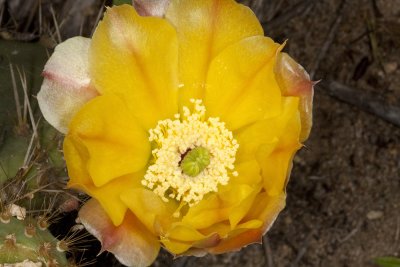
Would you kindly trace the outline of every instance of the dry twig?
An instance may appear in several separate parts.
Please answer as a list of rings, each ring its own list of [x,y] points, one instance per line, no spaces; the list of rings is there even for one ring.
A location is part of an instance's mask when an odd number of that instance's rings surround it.
[[[319,67],[321,61],[324,59],[332,44],[336,35],[338,28],[342,20],[344,5],[345,7],[346,0],[342,0],[337,9],[336,14],[336,18],[330,27],[330,30],[325,41],[314,62],[311,68],[310,75],[311,78],[314,78],[314,76]]]
[[[338,99],[339,100],[357,107],[384,120],[393,124],[400,127],[400,107],[391,105],[379,99],[375,96],[369,94],[361,90],[355,89],[335,81],[329,82],[321,82],[320,87],[330,95]]]
[[[264,249],[264,253],[266,262],[265,266],[268,267],[272,267],[274,266],[273,259],[272,251],[270,245],[268,237],[265,234],[263,237],[263,244],[262,244]]]
[[[302,14],[311,6],[315,3],[315,0],[303,0],[305,1],[300,1],[287,11],[278,16],[277,16],[272,19],[262,22],[260,23],[266,32],[269,28],[274,28],[279,26],[280,25],[285,24],[292,19]]]
[[[360,230],[362,223],[358,223],[358,225],[353,229],[344,237],[340,239],[339,240],[340,243],[343,243],[347,241],[353,237],[355,235],[356,235],[359,230]]]
[[[298,252],[298,253],[295,259],[291,264],[290,267],[294,267],[298,266],[299,263],[301,259],[302,259],[306,252],[309,244],[309,242],[311,238],[314,233],[314,232],[312,229],[309,234],[306,237],[303,244]]]

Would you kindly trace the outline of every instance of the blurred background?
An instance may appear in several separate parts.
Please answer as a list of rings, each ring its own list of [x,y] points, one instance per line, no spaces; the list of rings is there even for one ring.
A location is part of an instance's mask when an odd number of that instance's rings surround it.
[[[375,258],[385,256],[400,256],[400,0],[247,0],[242,2],[251,8],[262,23],[266,35],[281,43],[287,40],[285,51],[302,64],[314,80],[322,80],[315,88],[314,109],[314,126],[310,138],[294,160],[294,166],[288,188],[287,206],[265,237],[262,245],[253,244],[237,252],[217,256],[211,255],[201,258],[179,258],[174,261],[168,253],[162,252],[153,266],[174,266],[179,267],[202,266],[296,267],[307,266],[348,266],[373,267]],[[112,1],[88,0],[0,0],[0,124],[1,128],[0,159],[5,166],[5,157],[11,155],[2,148],[12,121],[10,115],[15,109],[12,74],[17,68],[25,70],[28,96],[34,96],[40,87],[41,81],[40,73],[49,55],[56,44],[70,37],[78,35],[89,36],[101,18],[106,5],[110,6]],[[104,253],[93,263],[98,247],[94,242],[93,249],[82,257],[88,266],[120,266],[111,254]],[[73,224],[74,212],[63,215]],[[37,104],[33,98],[32,109],[37,111]],[[62,227],[57,224],[53,231],[61,231]]]

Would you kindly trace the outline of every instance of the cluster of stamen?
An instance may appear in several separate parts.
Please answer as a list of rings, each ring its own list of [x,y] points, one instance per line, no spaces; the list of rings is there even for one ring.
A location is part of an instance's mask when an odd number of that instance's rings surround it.
[[[142,181],[143,185],[151,189],[165,201],[172,199],[187,203],[191,206],[197,203],[203,198],[205,194],[212,192],[217,192],[219,185],[225,185],[229,182],[229,177],[238,175],[234,168],[234,164],[236,152],[239,146],[232,134],[218,118],[211,117],[206,119],[205,114],[206,110],[201,100],[190,100],[194,104],[194,108],[192,112],[187,107],[183,107],[183,116],[176,114],[174,120],[169,119],[163,120],[158,122],[157,126],[149,131],[149,140],[155,144],[156,148],[151,151],[155,162],[148,169]],[[197,168],[182,168],[192,166],[194,161],[199,162],[200,166],[194,166]],[[190,158],[184,158],[189,155]],[[184,167],[180,164],[186,164]]]

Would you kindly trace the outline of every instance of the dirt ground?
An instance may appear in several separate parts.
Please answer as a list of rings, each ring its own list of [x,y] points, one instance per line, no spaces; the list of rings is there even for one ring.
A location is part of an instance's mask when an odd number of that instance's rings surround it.
[[[315,89],[314,108],[314,126],[310,137],[301,151],[295,158],[295,163],[287,190],[288,198],[286,207],[264,239],[263,245],[253,244],[237,252],[221,255],[209,255],[202,258],[180,258],[174,261],[166,252],[162,252],[153,266],[158,267],[167,266],[184,267],[197,266],[300,267],[304,266],[339,267],[374,267],[373,259],[382,256],[400,256],[400,128],[365,110],[363,103],[357,103],[357,96],[367,95],[371,98],[379,100],[382,109],[400,106],[400,0],[249,0],[245,2],[253,8],[265,27],[265,34],[279,42],[288,41],[285,49],[312,74],[313,80],[323,80]],[[346,85],[353,90],[355,102],[337,95],[334,88],[327,90],[332,80]],[[120,266],[110,254],[104,254],[94,266]],[[97,12],[91,12],[92,20]]]

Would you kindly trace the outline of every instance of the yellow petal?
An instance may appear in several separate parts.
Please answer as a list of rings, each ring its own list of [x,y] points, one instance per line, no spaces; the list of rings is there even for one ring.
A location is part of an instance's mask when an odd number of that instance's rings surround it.
[[[241,184],[229,183],[227,186],[221,187],[218,193],[220,198],[223,202],[222,207],[229,208],[228,218],[232,229],[236,227],[236,226],[246,214],[251,206],[255,197],[261,188],[260,184]],[[242,173],[238,175],[242,175],[245,176],[249,174],[245,173]]]
[[[248,221],[255,220],[260,220],[264,222],[262,228],[262,235],[270,228],[280,212],[284,208],[286,196],[283,192],[279,195],[274,196],[270,196],[267,192],[263,192],[258,194],[255,200],[253,205],[244,219]]]
[[[156,233],[163,230],[166,224],[170,223],[173,219],[172,215],[177,208],[177,204],[172,201],[165,202],[157,195],[153,191],[141,188],[130,189],[128,186],[125,191],[121,194],[120,198],[128,207],[132,212],[151,232]],[[159,228],[157,227],[161,227],[161,230]]]
[[[191,242],[201,240],[206,238],[206,236],[202,234],[192,227],[189,226],[182,223],[174,223],[165,235],[166,238],[174,239],[179,241],[183,241],[183,242],[187,241]]]
[[[116,227],[113,225],[99,203],[95,200],[91,199],[82,207],[79,213],[80,220],[87,230],[102,242],[102,249],[109,251],[114,254],[121,263],[128,266],[142,267],[149,266],[155,259],[159,252],[160,244],[156,237],[149,232],[133,215],[128,213],[123,222],[120,226]]]
[[[216,232],[212,233],[207,236],[203,234],[195,229],[189,226],[185,225],[181,223],[175,223],[171,228],[166,234],[162,236],[161,241],[167,249],[171,252],[175,254],[181,254],[185,252],[190,248],[207,248],[212,247],[216,245],[221,241],[220,237]]]
[[[88,58],[89,48],[91,40],[83,37],[75,37],[67,40],[56,47],[54,52],[46,64],[43,72],[44,80],[37,97],[40,108],[46,120],[59,131],[65,134],[68,130],[68,124],[75,113],[88,101],[98,95],[96,89],[91,85],[91,81],[88,72]]]
[[[229,214],[229,221],[232,228],[232,229],[238,227],[239,222],[243,219],[253,204],[254,200],[256,196],[260,191],[261,188],[256,188],[258,189],[254,189],[244,198],[234,207],[232,209]],[[256,228],[258,227],[254,227],[252,228]]]
[[[217,253],[217,254],[241,249],[242,247],[251,244],[249,243],[259,242],[262,236],[264,223],[261,219],[255,218],[257,219],[245,219],[244,222],[239,224],[232,230],[232,227],[224,222],[218,223],[211,226],[205,229],[200,230],[202,233],[211,237],[211,233],[213,233],[219,237],[213,246],[203,247],[207,251],[211,253]],[[203,250],[198,251],[194,250],[194,251],[189,250],[183,254],[188,255],[192,255],[201,254]],[[260,205],[259,201],[258,203],[254,205]]]
[[[191,248],[192,244],[169,239],[165,238],[161,238],[160,241],[169,252],[173,254],[180,254],[186,251],[190,248]]]
[[[275,74],[273,70],[279,45],[275,43],[269,38],[261,36],[255,36],[244,39],[237,43],[227,48],[223,51],[212,61],[208,75],[205,99],[208,115],[212,117],[220,117],[227,125],[230,130],[234,130],[259,120],[264,119],[278,115],[281,111],[281,92],[275,78]]]
[[[301,148],[301,145],[299,139],[301,132],[301,122],[299,113],[297,112],[292,116],[283,130],[283,134],[279,137],[279,141],[273,151],[268,151],[258,150],[256,156],[257,160],[260,164],[265,190],[271,195],[279,195],[285,190],[291,170],[293,157],[297,150]]]
[[[132,6],[123,5],[108,9],[102,21],[97,28],[93,36],[89,59],[91,76],[96,87],[103,95],[111,93],[120,96],[141,125],[147,129],[154,127],[158,120],[172,117],[177,111],[177,48],[177,41],[175,29],[164,19],[153,17],[140,17]]]
[[[213,234],[217,233],[220,237],[221,238],[226,238],[232,229],[230,225],[229,221],[223,221],[218,223],[217,223],[210,226],[206,228],[200,229],[201,233],[202,233],[205,235],[210,236]]]
[[[150,145],[148,139],[147,134],[132,116],[122,101],[116,97],[109,95],[96,97],[82,108],[71,121],[69,135],[81,141],[88,151],[87,166],[88,171],[93,181],[96,186],[102,186],[117,177],[136,172],[145,166],[150,156]],[[66,161],[68,167],[75,163]]]
[[[278,57],[276,67],[275,65],[275,70],[278,83],[281,88],[283,95],[288,96],[296,96],[300,97],[300,111],[302,127],[300,138],[301,142],[305,141],[308,137],[312,126],[312,112],[313,90],[314,82],[310,81],[310,78],[308,74],[301,65],[300,65],[289,56],[285,53],[281,53]]]
[[[190,208],[182,220],[183,223],[197,229],[203,229],[225,220],[229,220],[233,227],[238,223],[245,214],[249,204],[242,202],[259,190],[259,187],[255,187],[245,184],[236,184],[232,183],[225,186],[220,187],[218,193],[210,195],[194,206]],[[247,201],[251,203],[250,199]]]
[[[221,238],[218,232],[213,232],[204,239],[197,241],[193,243],[193,248],[201,248],[199,249],[213,247],[217,245],[221,240]]]
[[[236,228],[239,229],[255,229],[259,228],[263,225],[263,221],[259,220],[251,220],[237,225]]]
[[[236,229],[229,232],[227,237],[221,240],[221,241],[217,246],[209,248],[208,251],[212,253],[218,254],[227,252],[236,251],[252,243],[260,242],[263,234],[262,230],[263,228],[263,220],[254,219],[241,224],[237,225]]]
[[[275,195],[279,194],[285,190],[288,181],[292,166],[292,161],[295,153],[302,146],[298,143],[294,143],[288,147],[281,147],[277,148],[274,152],[266,156],[262,154],[258,156],[260,164],[262,167],[262,173],[264,180],[264,187],[270,195]]]
[[[102,206],[112,220],[115,225],[119,225],[122,221],[127,210],[127,207],[124,202],[121,201],[120,196],[123,191],[128,187],[132,188],[136,188],[140,186],[140,180],[144,172],[138,172],[140,173],[131,174],[120,177],[98,188],[94,187],[89,187],[84,191],[99,201]]]
[[[120,193],[128,187],[132,188],[141,186],[140,182],[143,175],[143,171],[119,177],[100,187],[96,187],[93,183],[91,178],[86,168],[86,164],[88,156],[87,150],[79,140],[75,140],[70,136],[66,136],[64,143],[64,153],[68,166],[68,172],[70,179],[68,183],[68,187],[74,188],[82,190],[91,196],[97,199],[112,221],[115,226],[117,226],[121,224],[127,210],[127,206],[120,200]]]
[[[182,222],[195,228],[200,229],[208,227],[216,223],[227,219],[229,214],[229,208],[224,208],[222,201],[216,194],[211,194],[194,206],[190,207],[186,215],[182,218]]]
[[[255,160],[250,160],[252,161],[241,162],[236,164],[235,168],[239,175],[235,178],[234,176],[230,178],[230,183],[241,184],[255,185],[260,183],[261,181],[261,170],[259,165],[257,161]]]
[[[86,168],[88,159],[89,159],[89,155],[88,151],[84,145],[80,140],[75,138],[71,136],[66,136],[64,140],[63,147],[64,156],[68,168],[69,184],[84,185],[93,185],[93,182]]]
[[[291,118],[297,114],[298,114],[298,103],[299,101],[297,97],[289,97],[282,100],[282,113],[275,117],[257,122],[236,132],[236,138],[240,145],[236,157],[237,163],[254,160],[256,155],[256,152],[262,149],[265,154],[273,151],[278,143],[280,137],[287,126]]]
[[[237,251],[246,246],[252,243],[259,242],[261,241],[262,233],[260,228],[256,229],[251,229],[244,231],[243,230],[238,233],[229,236],[228,238],[224,239],[216,246],[208,249],[209,252],[215,254],[219,254],[228,252]]]
[[[254,14],[250,9],[231,0],[172,0],[165,17],[174,25],[178,33],[179,45],[179,79],[182,87],[180,93],[180,104],[188,106],[190,98],[202,98],[209,66],[214,57],[220,53],[226,47],[246,37],[257,35],[263,35],[262,28]]]
[[[252,193],[254,188],[250,185],[244,184],[233,184],[229,183],[227,186],[223,186],[219,188],[218,194],[219,198],[223,201],[222,206],[225,207],[231,207],[236,205],[251,194]]]
[[[113,224],[117,226],[121,224],[128,208],[125,203],[120,200],[120,196],[123,191],[128,187],[134,188],[140,186],[137,182],[138,178],[135,174],[131,174],[115,179],[102,187],[86,186],[84,191],[91,196],[97,200],[102,206],[110,218],[113,222]],[[72,184],[71,187],[75,187]],[[139,173],[143,174],[142,172]]]

